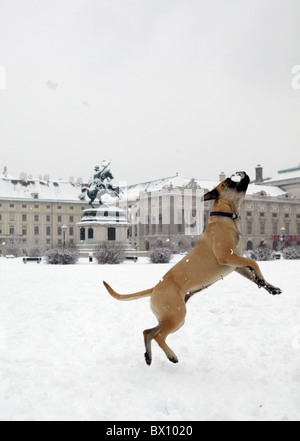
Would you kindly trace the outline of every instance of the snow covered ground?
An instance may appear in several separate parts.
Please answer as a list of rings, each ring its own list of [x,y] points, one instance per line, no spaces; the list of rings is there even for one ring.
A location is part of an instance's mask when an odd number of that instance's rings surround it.
[[[74,266],[53,266],[33,263],[24,265],[20,259],[7,260],[0,258],[0,420],[180,420],[300,420],[300,261],[284,261],[264,262],[260,264],[267,280],[283,289],[283,295],[274,297],[235,273],[189,301],[186,325],[168,338],[168,342],[179,358],[179,364],[171,364],[157,345],[153,342],[153,364],[148,368],[144,360],[143,330],[158,323],[149,308],[149,298],[130,302],[119,302],[110,297],[101,284],[103,279],[112,284],[115,289],[125,293],[147,288],[156,284],[172,265],[152,265],[146,260],[114,266],[101,266],[84,261]]]

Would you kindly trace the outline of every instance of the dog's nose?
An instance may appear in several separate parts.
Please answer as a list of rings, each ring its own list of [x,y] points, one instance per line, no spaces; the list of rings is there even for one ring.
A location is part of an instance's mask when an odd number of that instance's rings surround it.
[[[240,172],[236,172],[236,175],[241,176],[239,177],[244,178],[246,175],[247,174],[243,171],[238,171]]]

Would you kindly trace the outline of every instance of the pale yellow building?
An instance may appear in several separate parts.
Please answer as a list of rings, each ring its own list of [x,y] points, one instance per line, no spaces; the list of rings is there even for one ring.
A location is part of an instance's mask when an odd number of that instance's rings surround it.
[[[82,185],[69,182],[42,180],[16,179],[3,176],[0,180],[0,256],[11,254],[21,256],[36,254],[41,255],[47,250],[64,244],[80,248],[81,241],[80,232],[83,210],[89,209],[88,199],[79,200]],[[195,245],[207,223],[211,207],[210,203],[201,203],[202,194],[217,185],[219,181],[208,181],[174,176],[169,178],[133,185],[123,190],[121,201],[109,199],[109,203],[116,205],[125,211],[128,222],[127,236],[133,249],[142,252],[154,247],[167,246],[174,252],[184,252],[189,250]],[[262,167],[257,169],[257,182],[250,183],[241,213],[241,227],[243,235],[243,250],[254,249],[263,243],[276,250],[286,243],[300,244],[300,200],[294,178],[292,186],[284,187],[285,179],[278,188],[272,181],[269,186],[262,180]]]
[[[80,201],[78,197],[81,187],[74,184],[55,181],[32,180],[0,178],[0,256],[11,254],[24,256],[37,253],[42,254],[47,250],[60,245],[76,246],[79,239],[79,231],[77,224],[82,216],[82,211],[89,206],[86,201]]]

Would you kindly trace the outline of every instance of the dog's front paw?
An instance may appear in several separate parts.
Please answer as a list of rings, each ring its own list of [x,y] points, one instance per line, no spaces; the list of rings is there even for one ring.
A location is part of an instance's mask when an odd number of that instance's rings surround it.
[[[280,295],[282,292],[283,291],[279,288],[275,287],[271,285],[266,285],[265,288],[271,295]]]

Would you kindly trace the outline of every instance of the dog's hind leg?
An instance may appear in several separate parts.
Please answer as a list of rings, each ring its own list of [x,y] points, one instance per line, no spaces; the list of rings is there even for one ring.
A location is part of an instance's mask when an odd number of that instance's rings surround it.
[[[170,361],[174,363],[178,363],[178,359],[176,355],[166,343],[166,339],[168,335],[175,332],[183,326],[185,320],[186,310],[185,304],[182,298],[182,302],[176,306],[176,313],[174,313],[174,310],[170,311],[169,314],[164,314],[162,318],[162,324],[160,329],[155,333],[154,338],[157,343],[165,353],[167,357]]]
[[[150,329],[144,330],[143,335],[144,333],[145,349],[146,347],[145,357],[146,364],[150,366],[152,361],[152,356],[151,343],[154,336],[157,331],[161,328],[162,324],[160,321],[159,324],[155,327]]]

